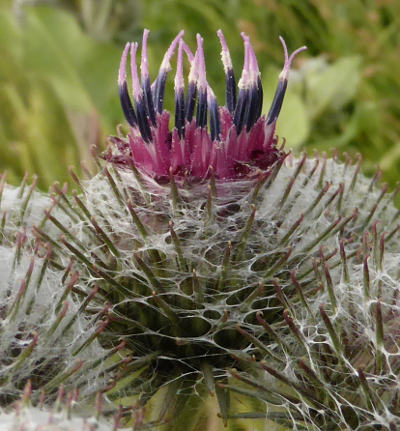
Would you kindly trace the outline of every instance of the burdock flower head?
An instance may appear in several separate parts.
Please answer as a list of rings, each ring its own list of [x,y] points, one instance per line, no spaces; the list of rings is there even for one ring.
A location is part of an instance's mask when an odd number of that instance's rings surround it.
[[[244,47],[244,64],[237,91],[235,76],[229,50],[221,29],[217,32],[222,48],[221,56],[226,78],[226,95],[225,106],[219,106],[213,90],[207,81],[202,37],[197,34],[197,48],[194,55],[183,40],[183,31],[175,38],[165,54],[156,80],[151,85],[148,67],[147,45],[149,30],[144,30],[140,65],[141,81],[139,78],[136,63],[138,43],[127,43],[122,56],[118,82],[122,109],[131,128],[126,139],[114,138],[118,152],[110,151],[105,157],[112,162],[129,165],[133,163],[141,171],[158,180],[168,178],[171,174],[176,178],[183,177],[192,181],[202,180],[213,175],[216,179],[231,180],[250,177],[260,170],[267,171],[284,153],[277,148],[277,140],[274,134],[277,119],[279,115],[287,86],[289,71],[293,58],[307,47],[299,48],[289,56],[284,39],[280,38],[284,50],[285,60],[273,102],[267,116],[262,115],[263,93],[258,63],[249,37],[243,33]],[[169,125],[170,115],[163,107],[167,74],[171,69],[170,61],[176,49],[178,51],[175,81],[175,122],[171,132]],[[134,104],[129,95],[126,72],[129,53]],[[186,95],[183,71],[184,54],[190,63],[190,70]]]
[[[219,31],[226,78],[226,106],[219,106],[207,81],[202,37],[197,37],[197,52],[193,55],[179,34],[166,53],[155,82],[151,85],[147,61],[148,30],[144,32],[142,48],[140,80],[136,65],[137,43],[125,46],[118,76],[122,107],[130,127],[129,134],[112,138],[95,175],[85,182],[71,172],[78,189],[71,194],[56,185],[41,219],[33,222],[31,194],[20,186],[21,205],[6,215],[2,204],[0,233],[16,263],[24,249],[41,256],[49,281],[60,280],[47,300],[54,301],[54,326],[30,302],[46,279],[23,268],[28,259],[21,260],[25,283],[20,295],[7,280],[2,293],[10,307],[0,311],[0,319],[22,318],[2,337],[7,340],[0,361],[7,375],[0,379],[0,390],[13,389],[13,398],[0,396],[0,406],[13,401],[30,373],[36,373],[32,383],[32,400],[39,399],[43,385],[50,397],[61,380],[69,391],[78,385],[88,400],[94,389],[108,402],[127,396],[138,396],[134,409],[122,408],[117,417],[129,424],[129,416],[135,415],[134,429],[147,429],[173,419],[173,429],[204,429],[189,395],[215,394],[223,420],[240,417],[238,404],[229,404],[231,391],[266,402],[265,412],[243,413],[243,417],[267,417],[297,429],[363,429],[372,422],[379,428],[400,426],[398,395],[399,355],[397,345],[399,307],[399,213],[391,202],[400,188],[387,197],[387,186],[379,187],[379,172],[371,181],[359,173],[360,165],[327,158],[325,154],[308,159],[306,154],[296,159],[278,147],[274,132],[286,89],[290,65],[301,48],[289,56],[283,39],[285,62],[268,116],[261,116],[262,90],[258,65],[248,37],[243,34],[245,50],[244,65],[237,92],[232,64],[223,34]],[[82,361],[82,380],[54,363],[47,381],[48,348],[55,333],[61,342],[68,328],[75,349],[69,354]],[[174,126],[171,131],[169,113],[163,109],[166,80],[174,50],[177,54]],[[19,354],[11,361],[15,371],[28,357],[32,372],[25,367],[17,389],[10,384],[17,374],[11,368],[9,356]],[[144,414],[144,405],[153,397],[162,404],[156,417]],[[66,297],[81,319],[71,320],[62,307]],[[184,89],[183,58],[189,59],[190,69],[186,94]],[[133,98],[129,95],[126,71],[130,54]],[[86,370],[94,368],[97,386],[83,379]],[[38,334],[25,349],[13,347],[31,339],[32,329]],[[22,226],[25,239],[23,250],[17,234]],[[91,346],[103,352],[91,360]],[[181,409],[189,399],[189,408]]]

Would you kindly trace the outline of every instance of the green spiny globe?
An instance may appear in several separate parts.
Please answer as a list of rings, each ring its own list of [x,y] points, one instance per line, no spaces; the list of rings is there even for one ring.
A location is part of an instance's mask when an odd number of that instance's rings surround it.
[[[124,340],[127,352],[132,351],[132,367],[128,361],[122,375],[128,375],[139,368],[137,364],[148,366],[122,390],[123,395],[138,394],[143,404],[162,387],[172,384],[182,387],[182,396],[204,389],[217,393],[222,415],[228,419],[229,393],[225,388],[231,367],[259,376],[259,369],[254,370],[253,361],[266,360],[284,368],[304,355],[296,344],[301,343],[303,326],[296,333],[292,315],[315,322],[315,305],[321,295],[338,306],[346,296],[335,288],[336,277],[359,277],[358,266],[354,269],[344,262],[358,262],[367,245],[364,233],[373,228],[378,218],[385,227],[387,247],[397,247],[398,213],[392,203],[393,195],[385,196],[387,187],[379,188],[377,184],[379,174],[370,180],[358,174],[360,166],[323,158],[309,159],[305,156],[296,160],[288,158],[277,163],[267,175],[260,175],[259,179],[230,183],[211,180],[184,188],[174,182],[162,185],[142,175],[135,177],[134,172],[106,166],[89,181],[79,183],[81,193],[70,196],[60,191],[59,200],[65,200],[80,220],[72,222],[65,213],[56,220],[49,216],[46,224],[62,223],[61,238],[54,237],[59,266],[67,265],[73,255],[79,276],[77,291],[83,300],[95,285],[99,290],[88,312],[98,316],[105,309],[98,337],[104,348],[109,349]],[[293,346],[292,357],[279,349],[278,338],[288,339],[288,331],[292,338],[285,342]],[[318,315],[321,323],[325,316]]]

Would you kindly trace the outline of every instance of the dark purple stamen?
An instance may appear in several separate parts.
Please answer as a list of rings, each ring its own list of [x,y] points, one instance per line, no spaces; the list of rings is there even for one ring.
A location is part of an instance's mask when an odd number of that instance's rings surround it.
[[[185,109],[185,118],[189,123],[192,120],[194,113],[196,103],[197,93],[197,84],[196,59],[187,44],[182,40],[182,47],[186,54],[191,65],[190,71],[188,79],[188,91],[186,96]]]
[[[151,141],[151,131],[146,110],[146,105],[143,97],[135,100],[136,110],[137,110],[138,124],[140,132],[144,140],[147,142]]]
[[[182,39],[179,42],[178,56],[177,65],[177,70],[175,78],[175,126],[178,132],[179,137],[181,138],[184,136],[185,124],[185,113],[184,90],[183,67],[183,50]]]
[[[239,94],[238,100],[236,106],[233,119],[233,122],[236,127],[236,128],[238,135],[241,131],[243,127],[244,122],[244,118],[248,101],[249,97],[248,96],[248,90],[246,89],[240,89]]]
[[[137,120],[136,116],[131,100],[129,96],[127,85],[127,84],[126,80],[122,85],[123,86],[119,86],[119,94],[121,106],[125,117],[131,127],[135,127],[136,123],[137,125]]]
[[[212,88],[208,88],[209,99],[208,102],[210,114],[210,132],[212,141],[217,140],[215,139],[219,140],[221,130],[220,129],[220,122],[218,106],[216,98],[211,89]]]
[[[254,72],[252,69],[251,46],[249,37],[243,33],[241,35],[244,41],[245,54],[244,55],[244,64],[241,78],[239,82],[239,96],[234,115],[234,122],[238,135],[244,126],[247,126],[252,120],[252,111],[254,111],[255,97],[255,93],[254,88],[256,83],[254,81]]]
[[[287,86],[287,81],[288,80],[284,79],[283,80],[279,79],[278,86],[277,86],[273,100],[267,117],[267,124],[270,124],[278,118],[283,102]]]
[[[305,46],[299,48],[292,53],[289,57],[286,45],[284,39],[280,36],[279,38],[282,44],[284,51],[285,60],[283,69],[279,76],[279,80],[278,84],[270,110],[267,117],[267,124],[270,124],[275,121],[278,117],[281,109],[287,86],[290,68],[293,60],[297,54],[307,49]]]
[[[207,126],[207,105],[208,107],[207,100],[207,87],[205,90],[200,88],[199,93],[196,116],[196,123],[198,127],[203,128]]]
[[[152,93],[151,90],[150,80],[148,67],[147,44],[149,30],[145,29],[143,35],[142,47],[141,64],[141,76],[142,86],[144,93],[145,106],[147,115],[150,119],[153,126],[157,125],[156,124],[156,119]]]
[[[158,113],[162,113],[164,101],[165,86],[166,82],[167,74],[171,69],[170,62],[176,47],[185,32],[182,30],[176,37],[171,44],[169,48],[165,54],[157,77],[152,87],[154,88],[153,96],[154,103],[156,107]]]
[[[256,117],[258,118],[261,116],[263,104],[263,91],[262,82],[260,76],[259,76],[257,80],[257,94],[258,92],[256,111]]]
[[[255,53],[250,43],[250,41],[248,38],[249,44],[249,58],[250,62],[249,66],[250,74],[250,87],[251,99],[249,111],[249,116],[247,120],[246,126],[248,131],[253,126],[261,115],[263,99],[263,92],[259,69]]]
[[[143,89],[140,85],[138,77],[136,62],[136,55],[138,44],[133,42],[130,47],[131,65],[131,69],[133,92],[137,115],[137,119],[140,132],[144,140],[147,142],[151,141],[151,131],[146,110],[146,103],[144,99]]]
[[[197,50],[196,54],[195,63],[197,67],[198,75],[197,83],[198,91],[198,98],[196,118],[196,122],[197,126],[203,128],[207,126],[207,109],[208,105],[207,96],[207,86],[205,61],[204,57],[203,42],[203,38],[197,33]]]
[[[184,90],[180,89],[176,91],[175,98],[175,127],[177,128],[180,139],[184,136],[185,122],[185,113],[184,94]]]
[[[257,60],[249,38],[246,34],[242,33],[242,37],[244,41],[245,53],[245,57],[242,75],[239,84],[239,100],[235,110],[234,121],[239,134],[244,126],[248,132],[252,128],[259,118],[261,114],[263,97],[263,92]]]
[[[248,91],[248,100],[245,113],[244,116],[243,122],[246,127],[246,129],[248,132],[257,120],[259,118],[257,117],[256,116],[258,101],[258,91],[257,87],[251,86]]]
[[[137,120],[134,108],[131,101],[129,94],[128,89],[126,78],[126,65],[128,53],[129,53],[130,43],[127,43],[123,52],[121,60],[118,78],[119,95],[120,99],[121,106],[126,119],[131,127],[135,127]]]
[[[222,47],[221,56],[223,64],[226,77],[226,106],[230,113],[233,114],[235,110],[236,104],[236,82],[233,68],[229,50],[225,39],[223,34],[221,30],[218,30],[217,34],[220,40],[221,46]]]
[[[236,82],[233,69],[228,69],[226,76],[226,105],[229,111],[229,112],[233,113],[235,109],[236,105]]]
[[[154,106],[150,83],[150,79],[145,79],[147,80],[142,81],[142,83],[144,91],[144,97],[145,101],[146,113],[150,119],[153,126],[156,126],[156,119]]]
[[[263,99],[263,92],[260,78],[258,79],[256,85],[249,88],[249,99],[245,114],[244,123],[246,125],[246,129],[249,130],[256,122],[260,118],[262,109]]]
[[[185,117],[188,122],[192,120],[196,103],[197,91],[197,87],[195,83],[191,82],[189,82],[188,86],[188,90],[186,98],[185,109]]]
[[[166,79],[167,73],[165,72],[159,72],[159,73],[157,77],[154,89],[153,98],[155,102],[156,106],[157,112],[161,114],[163,109],[164,98],[165,90]]]

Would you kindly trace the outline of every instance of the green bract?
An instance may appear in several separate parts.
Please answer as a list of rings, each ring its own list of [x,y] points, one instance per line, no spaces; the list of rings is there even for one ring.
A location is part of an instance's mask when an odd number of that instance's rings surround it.
[[[80,331],[72,354],[78,357],[89,354],[91,343],[99,343],[105,352],[95,366],[104,365],[106,357],[118,352],[119,360],[114,356],[108,366],[109,385],[98,386],[92,392],[102,392],[110,400],[133,395],[143,407],[154,397],[164,405],[159,422],[170,421],[175,407],[179,412],[192,395],[204,400],[207,392],[216,394],[224,422],[231,417],[265,417],[287,424],[307,424],[315,429],[331,429],[338,422],[352,429],[380,420],[380,426],[397,420],[395,375],[399,371],[396,346],[397,318],[398,212],[391,203],[393,195],[386,195],[387,187],[378,188],[378,174],[371,181],[358,174],[359,166],[322,158],[293,160],[290,155],[269,173],[256,179],[229,183],[212,180],[186,188],[174,183],[161,185],[135,170],[131,172],[106,165],[89,181],[76,180],[80,190],[71,194],[55,187],[55,204],[49,200],[41,223],[36,223],[20,251],[24,257],[33,246],[38,254],[52,245],[51,257],[46,261],[53,274],[77,273],[71,286],[53,283],[81,313],[90,331]],[[258,412],[243,414],[228,405],[231,390],[259,400]],[[32,399],[37,401],[41,388],[48,386],[45,379],[32,382]],[[37,287],[37,281],[29,284],[19,306],[23,308]],[[34,194],[27,203],[24,223],[28,223],[37,199]],[[54,325],[66,326],[68,318],[53,311]],[[9,250],[19,250],[10,241],[16,234],[5,223]],[[68,376],[62,380],[68,391],[73,389],[77,378]],[[25,355],[43,354],[43,347],[36,345]],[[40,323],[26,319],[31,331],[41,329]],[[9,294],[9,303],[19,301],[16,290]],[[23,364],[27,373],[35,371],[30,360]],[[278,410],[262,407],[263,402],[281,406]],[[182,410],[183,421],[198,419]],[[163,400],[158,393],[163,387],[170,387]],[[384,404],[374,399],[378,387]],[[71,355],[71,343],[64,346]]]

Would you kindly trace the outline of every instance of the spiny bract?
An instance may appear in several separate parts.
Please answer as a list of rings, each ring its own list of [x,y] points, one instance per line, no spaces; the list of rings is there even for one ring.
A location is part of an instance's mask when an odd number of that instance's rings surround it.
[[[36,179],[29,188],[24,181],[20,187],[15,188],[5,185],[3,176],[0,185],[0,210],[1,214],[0,251],[0,406],[5,406],[18,399],[29,380],[37,391],[36,400],[40,397],[39,389],[49,393],[73,376],[74,388],[80,388],[85,396],[107,385],[107,378],[102,376],[105,357],[109,354],[96,342],[89,344],[83,349],[79,348],[94,331],[92,322],[85,318],[84,313],[87,304],[78,304],[74,290],[78,275],[72,268],[73,262],[62,268],[55,262],[56,256],[49,241],[41,242],[32,228],[48,220],[44,210],[55,205],[50,198],[34,191]],[[48,234],[55,234],[56,229],[49,229]],[[56,208],[54,215],[59,213]]]

